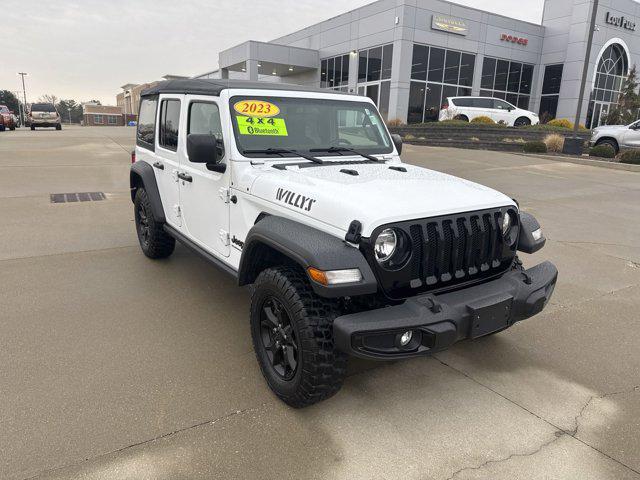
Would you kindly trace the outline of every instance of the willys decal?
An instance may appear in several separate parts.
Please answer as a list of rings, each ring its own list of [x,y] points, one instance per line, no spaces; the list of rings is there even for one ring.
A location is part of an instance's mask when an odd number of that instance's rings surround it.
[[[312,207],[316,200],[311,198],[282,188],[278,188],[276,192],[276,199],[294,207],[298,208],[305,211],[310,211]]]

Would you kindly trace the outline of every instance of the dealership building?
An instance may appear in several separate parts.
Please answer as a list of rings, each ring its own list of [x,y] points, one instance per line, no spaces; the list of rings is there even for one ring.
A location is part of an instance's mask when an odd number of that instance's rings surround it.
[[[527,22],[441,0],[380,0],[373,3],[268,42],[247,41],[219,53],[219,69],[196,78],[239,78],[300,84],[367,95],[375,101],[384,117],[410,123],[436,120],[441,105],[451,96],[489,96],[503,99],[519,107],[552,117],[575,119],[586,50],[589,35],[593,35],[581,121],[591,127],[597,126],[617,99],[624,79],[630,70],[640,59],[640,36],[635,21],[640,17],[640,4],[633,0],[600,0],[596,15],[596,28],[591,31],[590,22],[594,0],[545,0],[542,24]]]

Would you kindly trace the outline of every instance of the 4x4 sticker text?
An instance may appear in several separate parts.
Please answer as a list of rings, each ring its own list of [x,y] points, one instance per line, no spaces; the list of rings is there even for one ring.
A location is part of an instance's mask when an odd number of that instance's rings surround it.
[[[282,188],[278,188],[276,194],[276,199],[294,207],[298,208],[305,211],[310,211],[312,207],[316,200],[311,198]]]

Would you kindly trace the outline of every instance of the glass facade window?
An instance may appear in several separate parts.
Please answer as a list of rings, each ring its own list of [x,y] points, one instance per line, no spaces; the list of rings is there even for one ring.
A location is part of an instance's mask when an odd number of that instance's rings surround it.
[[[525,109],[529,108],[530,99],[533,77],[533,65],[486,57],[484,58],[483,63],[480,96],[488,96],[502,99],[520,108]]]
[[[339,90],[344,89],[338,87],[345,87],[348,85],[349,71],[349,55],[347,54],[321,60],[321,88],[331,88]]]
[[[587,117],[587,128],[594,128],[604,123],[606,117],[613,105],[617,104],[621,89],[628,72],[629,60],[623,47],[618,44],[611,44],[603,53],[599,60],[593,90],[591,95]]]
[[[560,90],[564,64],[558,64],[546,66],[543,80],[542,93],[539,111],[540,116],[550,119],[556,117]]]
[[[413,51],[408,118],[408,123],[418,123],[438,120],[439,112],[447,97],[464,96],[471,96],[475,65],[475,55],[467,53],[422,45],[414,44]]]
[[[381,114],[386,121],[389,112],[390,86],[390,80],[392,72],[393,52],[393,44],[386,44],[386,45],[375,47],[360,51],[358,55],[359,60],[358,65],[358,94],[371,98],[377,106]]]

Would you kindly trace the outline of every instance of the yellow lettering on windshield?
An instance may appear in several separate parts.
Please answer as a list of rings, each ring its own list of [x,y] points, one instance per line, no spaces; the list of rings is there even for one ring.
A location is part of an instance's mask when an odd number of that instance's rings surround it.
[[[277,116],[280,112],[279,107],[272,103],[260,100],[242,100],[234,104],[235,111],[239,114],[252,117],[265,118]]]

